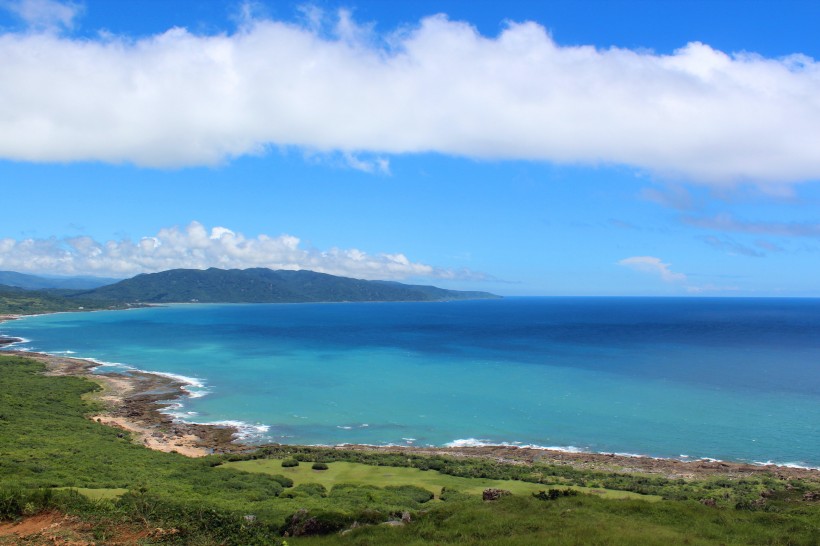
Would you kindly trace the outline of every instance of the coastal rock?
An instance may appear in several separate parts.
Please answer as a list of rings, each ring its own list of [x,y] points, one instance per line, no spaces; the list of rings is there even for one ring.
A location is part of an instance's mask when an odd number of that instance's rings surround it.
[[[820,492],[816,491],[808,491],[810,492],[806,492],[803,496],[803,501],[813,502],[820,501]]]
[[[483,491],[483,501],[493,501],[497,500],[501,498],[512,494],[510,491],[501,489],[492,488],[488,488]]]

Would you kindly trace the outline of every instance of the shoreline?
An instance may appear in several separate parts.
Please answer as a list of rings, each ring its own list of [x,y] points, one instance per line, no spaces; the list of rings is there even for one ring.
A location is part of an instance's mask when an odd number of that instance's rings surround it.
[[[190,457],[201,457],[211,454],[252,452],[267,445],[287,448],[314,447],[327,449],[427,455],[443,455],[460,458],[484,458],[507,464],[525,464],[540,463],[572,466],[581,470],[657,475],[672,479],[693,479],[714,476],[741,477],[770,473],[784,479],[801,478],[820,480],[820,470],[794,466],[721,461],[712,459],[685,460],[635,455],[567,451],[529,446],[491,445],[453,447],[345,444],[330,446],[304,446],[284,444],[245,444],[238,440],[239,428],[234,426],[183,422],[162,412],[190,394],[185,389],[187,383],[167,375],[141,371],[95,374],[92,370],[102,364],[91,360],[33,352],[9,352],[44,363],[47,375],[84,377],[102,386],[102,391],[92,394],[93,399],[105,406],[106,411],[88,417],[100,423],[132,433],[136,443],[155,450],[178,453]]]
[[[46,367],[46,375],[82,377],[100,385],[102,390],[89,395],[106,409],[102,412],[87,417],[104,425],[132,433],[135,442],[151,449],[166,452],[175,452],[190,457],[201,457],[211,454],[240,452],[255,449],[234,442],[234,437],[238,430],[234,427],[180,422],[162,411],[176,404],[178,399],[188,395],[184,388],[187,384],[171,377],[140,371],[130,371],[126,373],[92,373],[100,364],[90,360],[33,352],[21,352],[12,353],[43,363]]]

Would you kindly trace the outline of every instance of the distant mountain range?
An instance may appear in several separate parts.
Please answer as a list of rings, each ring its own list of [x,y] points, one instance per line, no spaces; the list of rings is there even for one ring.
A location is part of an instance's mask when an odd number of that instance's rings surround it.
[[[226,270],[211,268],[206,270],[176,269],[158,273],[144,274],[106,286],[68,296],[90,300],[136,303],[169,303],[190,302],[213,303],[287,303],[312,302],[438,301],[499,298],[491,293],[448,290],[432,286],[412,285],[386,281],[368,281],[308,271],[274,270],[262,268]]]
[[[68,290],[88,290],[111,284],[117,282],[122,279],[85,276],[39,276],[9,271],[0,271],[0,284],[9,287],[16,287],[28,290],[61,289]]]
[[[161,303],[263,303],[440,301],[500,298],[495,295],[485,292],[449,290],[427,285],[411,285],[389,281],[368,281],[308,271],[273,270],[261,268],[241,270],[225,270],[212,268],[207,270],[177,269],[156,273],[146,274],[100,286],[110,279],[84,277],[78,278],[59,278],[41,277],[11,272],[0,272],[0,313],[25,314],[84,309],[120,308],[135,305]],[[84,283],[95,285],[82,287]]]

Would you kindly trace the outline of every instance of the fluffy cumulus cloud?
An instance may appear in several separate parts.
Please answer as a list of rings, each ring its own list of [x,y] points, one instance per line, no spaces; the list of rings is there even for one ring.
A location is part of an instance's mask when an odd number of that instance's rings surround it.
[[[369,254],[359,250],[334,248],[326,251],[303,248],[298,238],[288,235],[273,237],[264,234],[251,238],[223,227],[215,227],[210,230],[198,222],[193,222],[184,229],[173,227],[160,230],[155,236],[145,237],[137,241],[125,240],[100,242],[86,236],[61,239],[0,239],[0,269],[34,273],[87,274],[100,276],[127,277],[140,273],[179,268],[205,269],[211,266],[226,269],[260,267],[295,270],[303,269],[358,278],[397,280],[416,277],[461,280],[487,280],[487,276],[467,270],[450,270],[412,261],[400,253]]]
[[[139,39],[103,34],[95,40],[40,30],[0,34],[0,157],[13,160],[130,162],[141,166],[171,167],[220,163],[240,155],[265,153],[270,147],[297,147],[308,151],[340,153],[353,168],[387,173],[389,155],[430,152],[485,159],[524,159],[562,163],[623,164],[679,179],[719,185],[752,182],[776,191],[786,183],[820,179],[820,63],[801,55],[775,59],[744,53],[727,53],[693,42],[668,55],[638,50],[558,45],[541,25],[532,22],[510,23],[496,36],[484,36],[469,24],[438,15],[385,35],[378,35],[343,11],[329,16],[313,9],[299,23],[247,16],[235,32],[203,36],[180,27]],[[363,152],[379,159],[368,162],[358,159]],[[68,10],[63,26],[69,26],[73,16]],[[54,4],[50,0],[18,5]]]
[[[686,274],[673,272],[671,268],[670,264],[663,262],[660,258],[649,256],[637,256],[623,259],[618,262],[619,265],[627,267],[634,270],[659,276],[663,281],[672,283],[677,282],[685,282],[687,278]]]

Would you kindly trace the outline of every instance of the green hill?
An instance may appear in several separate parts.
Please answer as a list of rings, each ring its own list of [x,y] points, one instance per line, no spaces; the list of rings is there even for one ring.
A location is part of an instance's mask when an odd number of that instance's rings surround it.
[[[432,286],[410,285],[394,282],[361,280],[308,271],[271,270],[263,268],[225,270],[211,268],[206,270],[176,269],[158,273],[144,274],[106,286],[73,294],[70,298],[136,303],[155,303],[190,302],[213,303],[260,303],[438,301],[499,298],[486,292],[471,292],[448,290]]]
[[[59,293],[43,291],[27,290],[14,286],[8,286],[0,284],[0,314],[27,315],[44,313],[112,308],[120,308],[121,304],[103,299],[90,299],[80,296],[68,298],[64,295],[72,293],[64,290]]]

